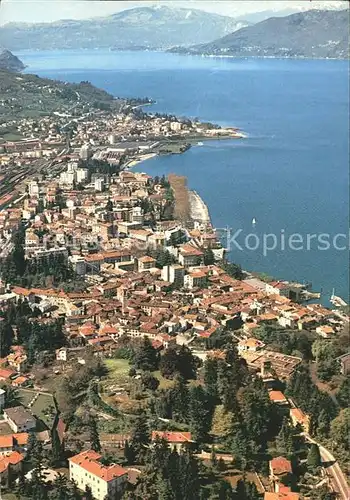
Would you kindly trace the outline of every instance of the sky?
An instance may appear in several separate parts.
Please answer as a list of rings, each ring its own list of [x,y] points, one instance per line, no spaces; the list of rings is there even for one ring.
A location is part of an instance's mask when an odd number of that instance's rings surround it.
[[[276,10],[290,9],[303,10],[311,8],[328,8],[344,6],[344,9],[348,5],[348,1],[334,0],[252,0],[203,0],[141,1],[105,1],[83,0],[0,0],[0,25],[9,22],[49,22],[61,19],[84,19],[101,16],[107,16],[123,10],[140,6],[153,6],[157,4],[187,8],[193,7],[198,9],[234,17],[250,13],[268,10]]]

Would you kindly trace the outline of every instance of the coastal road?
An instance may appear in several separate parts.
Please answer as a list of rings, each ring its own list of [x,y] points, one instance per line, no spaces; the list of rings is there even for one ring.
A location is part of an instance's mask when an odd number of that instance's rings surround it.
[[[305,439],[311,443],[316,443],[319,447],[320,452],[321,456],[323,462],[328,462],[333,464],[325,468],[326,472],[331,476],[331,480],[335,491],[339,494],[342,500],[349,500],[350,496],[350,489],[345,476],[334,456],[325,448],[319,443],[313,439],[307,434],[303,433]]]

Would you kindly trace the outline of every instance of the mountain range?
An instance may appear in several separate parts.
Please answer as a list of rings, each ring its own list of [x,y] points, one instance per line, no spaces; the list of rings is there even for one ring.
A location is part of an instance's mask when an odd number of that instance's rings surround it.
[[[194,9],[174,8],[163,6],[154,7],[139,7],[122,11],[107,17],[95,18],[88,20],[62,20],[51,23],[39,23],[35,24],[19,23],[9,23],[0,27],[0,45],[12,50],[35,49],[43,50],[58,49],[74,49],[113,48],[122,50],[135,49],[165,49],[175,46],[189,46],[199,43],[205,43],[233,32],[250,24],[243,20],[237,21],[233,18]]]
[[[284,57],[319,58],[349,58],[349,10],[310,10],[283,17],[273,17],[251,26],[246,27],[212,42],[205,44],[200,44],[188,49],[179,48],[176,52],[184,52],[193,54],[216,55],[239,57]]]

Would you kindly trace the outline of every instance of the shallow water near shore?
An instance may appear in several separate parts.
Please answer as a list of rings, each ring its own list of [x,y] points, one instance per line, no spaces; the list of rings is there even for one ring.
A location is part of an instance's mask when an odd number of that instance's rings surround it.
[[[243,229],[237,243],[244,243],[244,237],[252,232],[262,240],[264,234],[276,234],[279,248],[263,253],[261,246],[255,250],[233,248],[230,257],[246,269],[269,274],[277,278],[312,282],[315,290],[323,291],[323,302],[327,303],[334,286],[337,294],[348,300],[348,250],[336,250],[332,244],[330,250],[318,250],[313,243],[308,251],[304,243],[303,250],[282,249],[281,237],[298,233],[305,237],[314,234],[347,235],[349,206],[348,147],[349,126],[348,61],[255,59],[245,60],[205,58],[158,53],[96,51],[28,52],[18,54],[28,67],[26,71],[49,77],[70,81],[88,80],[117,96],[147,96],[156,100],[156,104],[146,109],[193,117],[229,126],[237,126],[249,136],[244,140],[206,141],[202,146],[193,147],[183,155],[162,156],[150,159],[134,168],[155,175],[174,173],[188,176],[190,188],[196,190],[208,206],[213,224],[217,227],[231,227],[234,231]],[[349,246],[342,237],[337,246]],[[252,218],[256,218],[256,224],[252,226]]]

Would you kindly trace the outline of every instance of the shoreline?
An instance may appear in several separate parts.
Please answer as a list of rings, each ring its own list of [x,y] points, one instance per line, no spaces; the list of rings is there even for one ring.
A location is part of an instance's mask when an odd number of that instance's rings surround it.
[[[132,168],[146,161],[160,155],[157,153],[148,153],[150,154],[143,155],[136,159],[130,160],[122,166],[123,170],[131,169]]]
[[[211,225],[211,220],[209,211],[208,207],[198,193],[194,190],[189,190],[188,192],[190,208],[190,217],[192,221],[197,222],[201,224]]]

